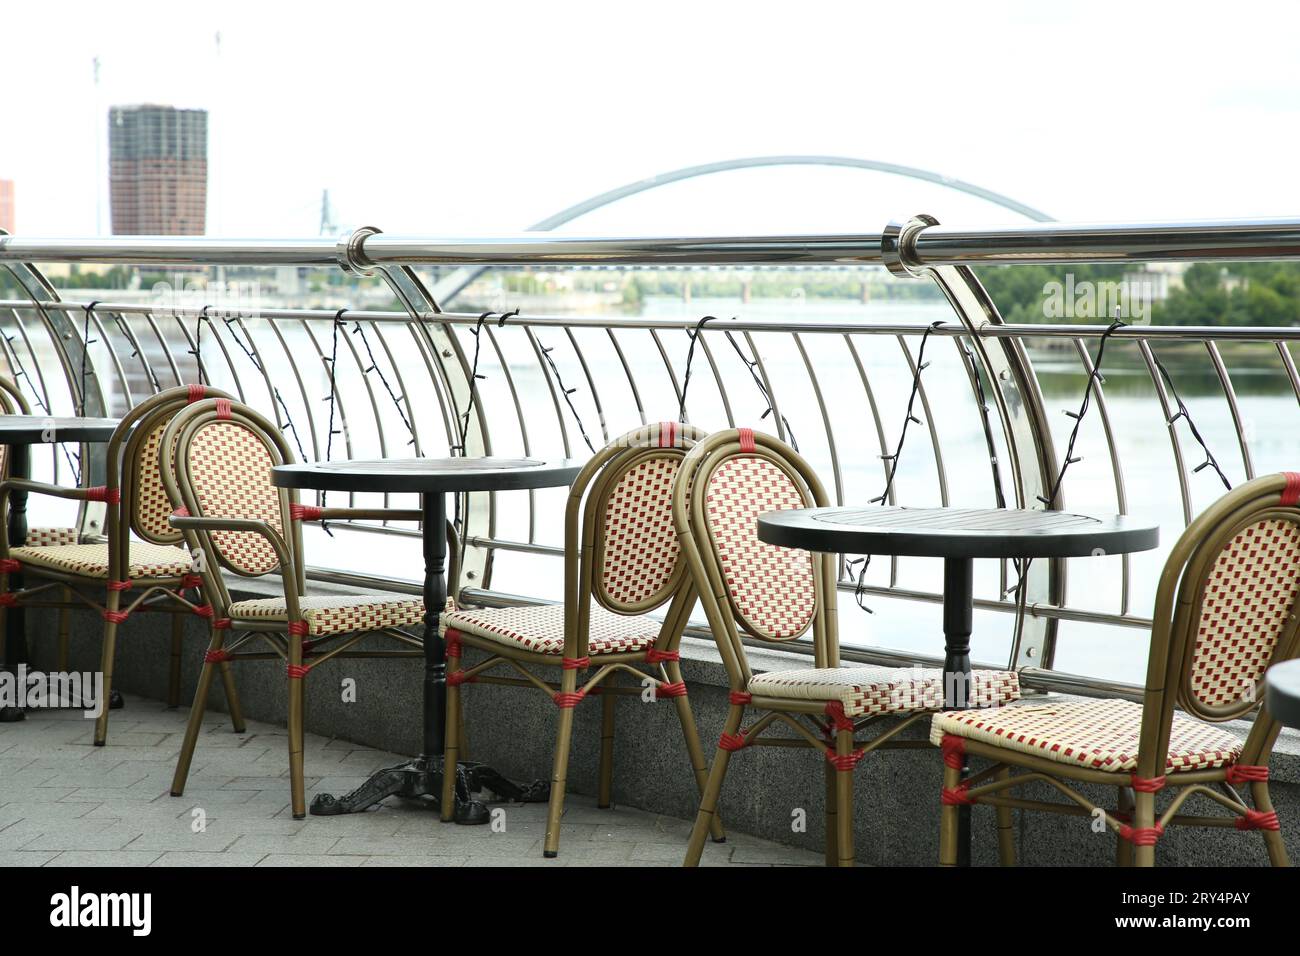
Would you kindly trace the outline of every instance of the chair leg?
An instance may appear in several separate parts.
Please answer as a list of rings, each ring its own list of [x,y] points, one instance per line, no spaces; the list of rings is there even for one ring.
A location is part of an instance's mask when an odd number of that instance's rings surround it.
[[[106,618],[105,623],[101,659],[101,672],[103,676],[101,711],[96,720],[93,741],[95,746],[105,746],[110,710],[109,703],[112,686],[112,676],[115,658],[115,647],[118,624],[112,620]],[[113,590],[107,591],[106,606],[107,615],[115,616],[119,610],[120,602],[120,592]]]
[[[836,771],[832,764],[826,761],[824,774],[825,783],[825,866],[830,867],[836,866],[838,862],[837,835],[837,802]]]
[[[853,804],[853,766],[847,765],[836,768],[836,794],[837,816],[836,822],[837,840],[837,864],[841,867],[851,867],[855,865],[853,827],[854,823]],[[843,729],[836,732],[836,757],[849,757],[853,750],[854,734],[852,729]]]
[[[444,760],[440,801],[440,819],[444,822],[454,821],[455,801],[455,789],[461,736],[461,721],[462,715],[459,684],[451,679],[462,670],[460,654],[454,654],[447,657],[448,678],[446,688],[445,735]]]
[[[183,795],[194,752],[206,707],[208,697],[217,664],[210,660],[206,657],[199,677],[170,792],[173,797]],[[222,649],[224,641],[224,631],[212,629],[208,652],[217,652]]]
[[[941,808],[940,849],[940,866],[957,866],[958,855],[959,806],[944,803]],[[943,777],[943,789],[948,790],[955,790],[961,782],[961,767],[950,767],[945,765]]]
[[[1265,830],[1260,831],[1265,841],[1266,847],[1271,867],[1289,867],[1290,863],[1285,843],[1279,830]],[[1268,783],[1264,781],[1251,784],[1252,799],[1257,811],[1264,813],[1273,811]]]
[[[1016,854],[1013,809],[1009,807],[997,806],[996,814],[998,837],[999,865],[1011,867],[1016,865]],[[1011,775],[1011,769],[1007,767],[997,771],[995,777],[999,780],[1007,780]]]
[[[707,784],[708,774],[702,747],[699,740],[697,729],[687,697],[683,696],[674,699],[689,758],[698,789],[702,795]],[[714,813],[710,822],[710,831],[713,842],[718,843],[725,842],[726,837],[720,814]],[[679,664],[671,661],[667,666],[669,680],[674,683],[682,680]]]
[[[611,806],[613,769],[615,704],[615,694],[605,694],[602,698],[602,718],[598,781],[598,808],[607,809]]]
[[[1138,791],[1135,795],[1134,824],[1134,829],[1150,829],[1154,827],[1155,819],[1155,794]],[[1153,867],[1155,863],[1155,845],[1136,845],[1134,849],[1134,864],[1138,867]]]
[[[72,597],[70,589],[63,586],[60,590],[61,604],[58,615],[57,636],[58,640],[57,651],[57,668],[60,673],[67,673],[69,665],[70,627],[70,604]]]
[[[220,673],[232,727],[234,733],[243,734],[246,728],[239,697],[234,678],[229,662],[224,661],[219,664]]]
[[[1116,867],[1133,867],[1133,846],[1131,842],[1117,835],[1116,840]],[[1134,792],[1131,787],[1118,787],[1118,810],[1132,818],[1134,807]]]
[[[289,788],[291,808],[294,819],[305,819],[307,815],[307,795],[303,781],[303,684],[305,676],[294,677],[289,678]],[[294,644],[297,649],[289,655],[291,663],[302,665],[303,658],[302,643],[295,639]]]
[[[690,867],[698,866],[702,855],[705,841],[717,809],[717,805],[731,754],[732,753],[720,744],[715,754],[702,795],[699,810],[690,836],[684,865]],[[724,736],[734,736],[739,729],[743,717],[744,705],[732,704],[729,709],[723,732]]]
[[[563,810],[567,777],[567,771],[574,719],[575,706],[562,706],[560,709],[552,771],[544,849],[544,858],[555,858],[558,854],[561,821]],[[571,694],[576,691],[576,672],[565,670],[561,683],[562,692]]]
[[[181,670],[181,655],[184,627],[184,621],[180,613],[171,613],[172,620],[169,679],[167,705],[170,710],[179,707],[179,701]]]

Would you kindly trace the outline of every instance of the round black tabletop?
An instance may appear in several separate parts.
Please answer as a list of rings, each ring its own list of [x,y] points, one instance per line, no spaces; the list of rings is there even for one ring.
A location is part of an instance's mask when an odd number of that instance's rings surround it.
[[[789,510],[765,513],[758,518],[758,538],[770,544],[823,552],[955,558],[1052,558],[1127,553],[1152,549],[1158,544],[1158,526],[1126,516],[1096,516],[1055,511],[864,506]]]
[[[107,442],[117,428],[118,420],[103,418],[55,417],[35,415],[0,415],[0,444],[7,445],[64,442]]]
[[[566,459],[547,461],[529,458],[443,458],[347,460],[278,466],[272,469],[272,481],[276,486],[331,491],[365,491],[403,493],[420,493],[516,490],[568,485],[582,469],[582,463]]]
[[[1269,714],[1284,725],[1295,728],[1300,728],[1300,660],[1290,660],[1273,666],[1266,672],[1266,688],[1265,707]]]

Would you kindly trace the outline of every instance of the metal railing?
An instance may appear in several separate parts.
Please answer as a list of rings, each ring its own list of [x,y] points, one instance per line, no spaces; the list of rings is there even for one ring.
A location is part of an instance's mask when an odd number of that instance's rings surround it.
[[[333,449],[336,455],[486,454],[509,443],[525,454],[583,455],[582,418],[596,443],[649,420],[675,417],[682,402],[690,419],[706,427],[745,424],[767,411],[766,426],[786,440],[796,436],[826,473],[837,503],[862,502],[873,496],[898,427],[886,382],[916,375],[916,340],[927,332],[953,344],[947,360],[963,385],[958,396],[922,377],[919,388],[929,449],[922,467],[933,498],[945,506],[978,479],[984,503],[1028,507],[1049,490],[1059,457],[1031,345],[1071,359],[1078,377],[1093,372],[1088,343],[1105,333],[1105,325],[1006,325],[969,265],[1300,259],[1300,221],[1275,221],[1077,226],[1049,223],[989,229],[954,229],[922,216],[872,235],[590,239],[543,235],[453,240],[390,237],[368,228],[334,240],[254,241],[159,238],[56,240],[0,237],[0,259],[23,296],[0,300],[0,351],[42,409],[113,413],[160,389],[204,377],[276,417],[306,458],[323,459],[332,440],[325,414],[332,354],[338,351],[336,403],[344,428]],[[884,266],[896,276],[932,280],[953,312],[949,322],[736,319],[697,329],[698,317],[512,315],[504,327],[470,312],[444,311],[416,269],[431,266],[666,266]],[[216,315],[210,309],[122,301],[62,301],[33,262],[107,262],[165,266],[332,266],[354,276],[378,275],[390,286],[397,310],[251,309]],[[1134,594],[1133,562],[1125,555],[1105,610],[1095,600],[1070,603],[1066,561],[1034,562],[1027,573],[1023,606],[1013,596],[1015,569],[999,567],[997,588],[976,607],[1014,616],[1006,664],[1021,670],[1028,687],[1133,695],[1135,686],[1052,670],[1060,623],[1144,628],[1150,624]],[[1136,326],[1114,332],[1116,347],[1131,349],[1153,397],[1151,422],[1168,440],[1182,520],[1189,521],[1196,507],[1195,474],[1154,349],[1187,342],[1203,350],[1231,423],[1242,476],[1253,477],[1255,465],[1224,342],[1267,348],[1299,402],[1300,380],[1290,345],[1300,339],[1299,328]],[[562,553],[533,491],[524,510],[504,528],[496,495],[469,495],[460,503],[464,553],[457,589],[483,602],[512,601],[519,582],[492,581],[493,554],[552,556]],[[1096,423],[1106,450],[1110,503],[1120,513],[1130,510],[1124,453],[1104,383],[1098,388]],[[937,604],[938,590],[904,584],[896,558],[858,593]],[[957,403],[983,438],[961,451],[945,440],[937,420]],[[934,663],[924,654],[858,646],[845,655],[894,663]],[[692,389],[683,402],[681,372],[690,336],[697,334],[701,352]],[[363,524],[363,533],[415,536],[414,527]],[[377,578],[317,569],[316,577],[378,584]],[[473,379],[476,345],[493,388]],[[82,351],[89,349],[87,381],[80,379]],[[855,591],[846,570],[841,587]]]

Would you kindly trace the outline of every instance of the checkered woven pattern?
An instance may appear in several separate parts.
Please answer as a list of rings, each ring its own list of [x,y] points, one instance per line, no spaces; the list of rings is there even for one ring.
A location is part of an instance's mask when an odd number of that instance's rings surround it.
[[[299,605],[303,617],[308,623],[308,633],[312,636],[322,636],[423,624],[426,609],[422,600],[386,600],[368,595],[351,596],[311,596],[300,598]],[[237,619],[287,621],[287,607],[282,597],[238,602],[229,607],[230,618]]]
[[[74,528],[49,527],[29,528],[24,546],[31,547],[44,547],[77,544],[79,539],[78,530]]]
[[[1039,706],[1016,706],[982,711],[974,710],[939,713],[932,720],[930,740],[938,746],[945,732],[1066,764],[1113,772],[1133,771],[1137,765],[1142,705],[1122,700],[1079,700]],[[1174,713],[1165,771],[1220,767],[1234,763],[1241,751],[1241,741],[1215,726]]]
[[[1240,531],[1217,558],[1206,585],[1190,674],[1190,691],[1195,699],[1211,707],[1236,703],[1254,692],[1275,650],[1278,638],[1294,605],[1300,584],[1300,528],[1292,521],[1273,519],[1258,522]]]
[[[173,508],[163,485],[159,469],[159,447],[162,435],[168,423],[164,421],[148,435],[140,447],[141,460],[135,476],[136,486],[134,493],[136,513],[134,526],[146,539],[176,540],[178,533],[168,522]]]
[[[753,677],[748,686],[749,694],[797,700],[840,701],[847,716],[887,714],[903,714],[942,709],[945,701],[942,670],[878,666],[856,666],[837,668],[812,668],[766,672]],[[1006,671],[977,671],[972,674],[972,687],[968,695],[972,707],[995,707],[1020,699],[1020,690],[1017,673]]]
[[[107,543],[89,543],[41,547],[23,547],[11,549],[10,555],[26,566],[49,569],[90,578],[107,579],[109,570],[109,551]],[[181,548],[154,544],[132,539],[130,543],[130,563],[129,574],[131,578],[158,577],[180,577],[191,572],[191,560],[188,552]]]
[[[768,460],[754,457],[734,457],[721,464],[714,473],[707,489],[705,510],[732,605],[748,631],[755,636],[773,640],[791,639],[803,633],[812,621],[816,610],[812,557],[806,552],[778,547],[759,541],[756,534],[756,518],[766,512],[804,507],[808,504],[790,478]]]
[[[216,420],[195,433],[188,451],[190,471],[201,516],[250,518],[265,521],[283,535],[278,490],[270,483],[270,472],[273,462],[270,452],[259,436],[240,423]],[[278,559],[270,543],[257,533],[221,531],[211,535],[215,548],[237,570],[251,574],[266,573],[278,567]]]
[[[449,627],[462,632],[537,653],[561,655],[564,643],[564,607],[560,605],[535,606],[456,611],[442,614],[439,633],[444,634]],[[652,646],[659,633],[661,623],[643,615],[626,616],[615,614],[593,603],[591,607],[588,655],[595,655],[642,651]]]
[[[681,460],[675,456],[643,461],[627,471],[613,490],[606,504],[604,522],[604,549],[599,581],[605,594],[615,604],[627,606],[639,604],[660,594],[671,579],[679,557],[679,548],[671,512],[671,490]]]

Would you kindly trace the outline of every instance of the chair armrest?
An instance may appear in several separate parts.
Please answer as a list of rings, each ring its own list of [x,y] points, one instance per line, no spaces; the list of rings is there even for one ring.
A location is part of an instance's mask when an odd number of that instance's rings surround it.
[[[169,525],[180,530],[249,532],[258,534],[268,540],[276,552],[282,569],[292,569],[292,563],[287,545],[282,536],[267,522],[258,519],[181,516],[174,515],[169,518]]]
[[[9,478],[0,483],[0,498],[7,498],[11,491],[22,491],[69,499],[87,501],[107,501],[111,493],[119,489],[108,489],[104,486],[88,487],[70,487],[50,484],[23,478]]]

